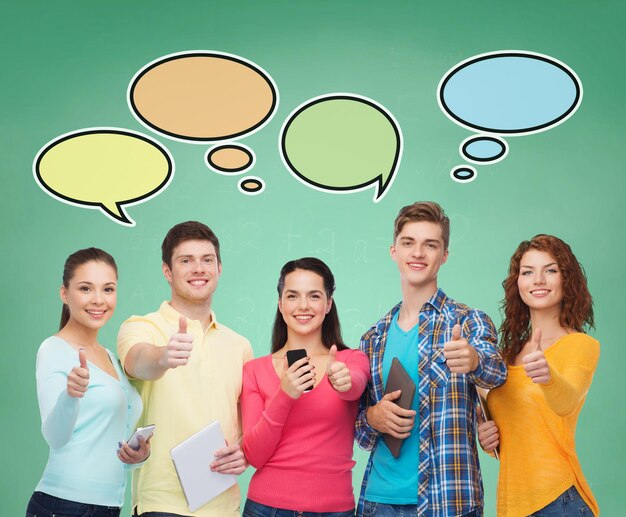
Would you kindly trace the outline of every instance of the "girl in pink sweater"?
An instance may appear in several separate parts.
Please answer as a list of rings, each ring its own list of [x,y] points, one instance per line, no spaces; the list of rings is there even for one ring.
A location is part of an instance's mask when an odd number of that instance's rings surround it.
[[[248,362],[244,368],[241,400],[243,424],[243,448],[249,463],[257,469],[251,479],[243,517],[256,517],[289,515],[346,517],[354,515],[355,506],[352,483],[354,422],[357,414],[359,399],[369,379],[368,358],[361,351],[349,349],[342,341],[338,314],[332,297],[335,287],[332,273],[326,264],[315,258],[303,258],[289,262],[282,267],[278,285],[278,306],[273,329],[271,354]],[[308,356],[289,365],[286,356],[288,350],[305,349]]]

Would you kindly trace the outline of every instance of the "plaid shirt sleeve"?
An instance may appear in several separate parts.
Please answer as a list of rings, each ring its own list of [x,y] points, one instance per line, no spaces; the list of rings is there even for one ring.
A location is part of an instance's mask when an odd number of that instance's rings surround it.
[[[372,377],[365,390],[360,400],[359,411],[355,425],[355,438],[359,447],[365,450],[373,450],[380,434],[368,424],[366,416],[367,410],[372,406],[376,404],[376,391],[382,389],[382,381],[378,368],[373,368],[373,362],[375,358],[373,343],[376,329],[372,328],[362,337],[359,348],[367,355],[371,365],[371,371]]]
[[[506,381],[507,375],[506,367],[497,350],[497,332],[494,325],[489,316],[482,312],[477,310],[470,310],[467,316],[462,323],[462,329],[463,335],[468,337],[469,342],[477,352],[479,357],[479,363],[477,369],[469,373],[468,377],[471,382],[480,387],[487,389],[491,389],[501,385]]]

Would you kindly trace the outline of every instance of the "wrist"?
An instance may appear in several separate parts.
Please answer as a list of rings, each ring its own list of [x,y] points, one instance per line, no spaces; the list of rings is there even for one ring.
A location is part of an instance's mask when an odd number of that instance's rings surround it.
[[[375,421],[376,417],[376,406],[370,406],[365,413],[365,423],[372,429],[376,431],[378,431],[378,429],[373,425],[373,421]]]
[[[471,347],[472,351],[473,351],[472,356],[472,361],[470,367],[470,373],[474,373],[475,372],[479,369],[480,363],[480,356],[477,351],[474,347]]]
[[[281,389],[283,392],[285,394],[290,397],[290,398],[295,400],[299,398],[299,393],[296,389],[295,392],[295,393],[281,384]]]

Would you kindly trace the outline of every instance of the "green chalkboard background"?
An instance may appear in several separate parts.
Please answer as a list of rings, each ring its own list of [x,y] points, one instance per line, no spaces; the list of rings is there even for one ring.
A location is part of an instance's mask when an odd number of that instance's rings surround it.
[[[2,461],[0,485],[1,515],[21,516],[47,460],[47,447],[41,435],[34,380],[34,360],[40,342],[56,330],[60,309],[58,291],[63,261],[75,249],[96,245],[114,254],[120,268],[118,309],[102,334],[102,342],[114,350],[117,329],[126,316],[153,311],[170,292],[160,270],[159,245],[169,226],[188,219],[202,220],[213,228],[222,241],[223,273],[214,303],[218,318],[252,340],[256,356],[267,354],[278,270],[287,259],[314,254],[329,263],[337,278],[337,301],[347,341],[355,347],[362,332],[400,298],[397,273],[388,253],[393,218],[400,207],[416,200],[434,199],[443,205],[452,219],[450,257],[440,274],[440,284],[452,297],[482,309],[500,323],[498,307],[508,260],[518,242],[540,232],[556,234],[571,244],[588,275],[597,315],[596,338],[603,344],[600,363],[577,428],[580,461],[605,516],[623,514],[625,424],[623,367],[626,355],[619,331],[625,265],[624,211],[624,31],[626,4],[620,0],[486,1],[236,1],[114,2],[3,2],[0,13],[2,60],[0,143],[2,150],[1,255],[2,329],[4,336],[0,390]],[[130,113],[125,97],[129,80],[144,64],[169,53],[197,49],[217,50],[240,55],[260,65],[275,79],[281,102],[271,123],[242,141],[256,152],[257,163],[251,173],[264,179],[266,190],[253,198],[238,192],[237,178],[215,174],[204,165],[203,156],[209,146],[172,141],[147,131]],[[452,123],[438,108],[435,89],[444,72],[471,55],[502,49],[522,49],[550,55],[568,64],[582,80],[585,94],[580,109],[566,122],[544,133],[508,138],[510,154],[498,164],[478,166],[478,179],[466,185],[450,180],[450,167],[463,163],[457,147],[471,132]],[[396,180],[383,200],[374,204],[372,189],[340,196],[310,189],[288,173],[278,154],[278,132],[287,115],[306,99],[331,92],[353,92],[377,100],[393,113],[404,134],[404,152]],[[32,159],[44,144],[67,131],[96,126],[117,126],[153,135],[171,151],[177,166],[171,185],[154,199],[127,209],[137,224],[131,228],[118,225],[97,211],[66,205],[45,194],[33,180]],[[482,454],[487,515],[494,515],[498,463]],[[354,476],[357,489],[367,456],[357,451]],[[251,471],[242,476],[243,497]]]

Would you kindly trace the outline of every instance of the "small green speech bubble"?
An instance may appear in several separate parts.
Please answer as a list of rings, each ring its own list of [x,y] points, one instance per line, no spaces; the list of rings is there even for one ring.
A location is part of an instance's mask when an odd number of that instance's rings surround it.
[[[136,204],[150,199],[167,187],[173,175],[174,163],[169,151],[155,140],[129,129],[110,128],[86,128],[62,135],[49,142],[38,152],[33,164],[33,174],[38,185],[49,195],[65,203],[75,206],[100,209],[107,217],[122,225],[135,226],[135,222],[125,214],[124,205]]]
[[[375,186],[374,202],[379,202],[388,190],[398,168],[402,152],[402,136],[399,125],[389,111],[371,99],[351,93],[334,93],[313,98],[302,104],[291,113],[282,127],[280,137],[280,152],[286,166],[298,180],[315,189],[333,193],[349,193]]]

